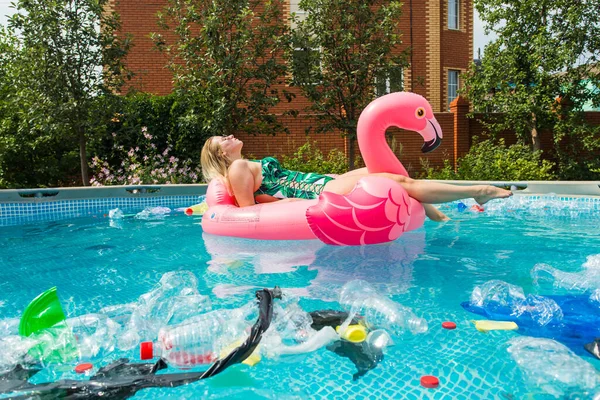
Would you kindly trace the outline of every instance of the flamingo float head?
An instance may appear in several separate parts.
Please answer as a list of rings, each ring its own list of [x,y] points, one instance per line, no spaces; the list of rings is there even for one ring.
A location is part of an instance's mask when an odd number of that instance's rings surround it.
[[[363,151],[363,144],[377,142],[376,135],[384,139],[386,129],[393,126],[419,133],[425,140],[421,150],[424,154],[432,151],[440,145],[443,136],[441,128],[428,101],[423,97],[417,94],[409,92],[396,92],[380,97],[369,104],[363,111],[359,119],[357,129],[359,145],[363,154],[369,151]]]

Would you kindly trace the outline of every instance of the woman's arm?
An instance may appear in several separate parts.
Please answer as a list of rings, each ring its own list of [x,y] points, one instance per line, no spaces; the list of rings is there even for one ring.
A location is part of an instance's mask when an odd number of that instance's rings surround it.
[[[305,199],[296,198],[292,198],[280,199],[270,195],[265,194],[261,194],[254,197],[257,203],[272,203],[277,202],[281,203],[283,202],[300,201]]]
[[[281,200],[273,196],[266,194],[260,194],[255,196],[255,201],[258,203],[269,203],[278,201]]]
[[[255,204],[253,191],[254,185],[254,176],[249,166],[247,160],[240,159],[234,161],[229,168],[228,173],[228,179],[234,195],[239,207],[247,207]]]

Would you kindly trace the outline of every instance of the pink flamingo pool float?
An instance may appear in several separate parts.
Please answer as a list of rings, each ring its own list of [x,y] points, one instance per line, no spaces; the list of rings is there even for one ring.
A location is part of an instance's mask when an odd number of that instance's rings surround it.
[[[383,243],[395,240],[405,232],[419,228],[424,223],[425,213],[421,204],[409,196],[403,187],[390,179],[378,176],[369,176],[360,179],[354,189],[346,196],[324,191],[318,199],[290,202],[261,204],[240,208],[219,179],[213,179],[209,185],[206,200],[209,207],[202,218],[202,227],[205,233],[218,235],[267,240],[296,240],[319,239],[329,245],[359,245]],[[408,176],[407,171],[389,147],[385,139],[385,132],[391,125],[419,133],[425,141],[421,151],[426,152],[434,150],[441,142],[442,132],[429,103],[422,96],[412,93],[400,92],[386,95],[375,100],[364,109],[358,121],[357,134],[360,152],[370,173],[386,172]]]

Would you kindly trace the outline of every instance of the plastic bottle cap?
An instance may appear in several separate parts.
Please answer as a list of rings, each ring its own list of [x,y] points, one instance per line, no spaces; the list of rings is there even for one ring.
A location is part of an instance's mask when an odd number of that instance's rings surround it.
[[[359,343],[365,341],[367,336],[367,332],[365,326],[358,324],[353,325],[349,325],[346,329],[341,335],[342,338],[350,342],[355,343]],[[341,325],[336,327],[336,332],[340,333],[340,329]]]
[[[81,363],[76,366],[74,370],[75,370],[76,373],[80,374],[93,368],[93,365],[90,363]]]
[[[456,329],[456,323],[449,321],[447,321],[442,323],[442,327],[446,329],[451,330]]]
[[[147,342],[142,342],[140,345],[140,358],[143,360],[152,359],[153,357],[153,343],[149,341]]]
[[[186,207],[185,214],[189,216],[193,215],[193,211],[194,212],[192,208],[190,207],[188,207],[187,209]]]
[[[439,380],[437,377],[433,376],[422,376],[420,380],[421,385],[426,388],[437,388],[439,385]]]

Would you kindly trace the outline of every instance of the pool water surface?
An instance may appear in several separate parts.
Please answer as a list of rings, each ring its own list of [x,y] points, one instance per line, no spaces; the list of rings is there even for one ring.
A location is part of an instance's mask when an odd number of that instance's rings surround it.
[[[566,204],[556,199],[515,199],[491,202],[482,213],[470,208],[475,203],[452,203],[440,206],[452,219],[444,224],[427,221],[422,229],[405,234],[393,243],[361,247],[333,247],[318,242],[258,241],[203,235],[199,217],[189,217],[180,212],[113,219],[101,216],[0,228],[0,263],[0,317],[5,337],[28,303],[42,292],[55,285],[67,316],[95,313],[104,308],[137,302],[141,296],[155,289],[166,272],[189,271],[197,278],[197,292],[208,297],[213,309],[239,307],[253,300],[256,289],[278,286],[305,310],[342,309],[338,301],[340,288],[350,280],[362,279],[428,321],[429,331],[419,335],[407,334],[394,338],[395,345],[387,349],[383,361],[357,380],[352,379],[357,367],[349,360],[323,348],[313,353],[262,360],[253,367],[236,365],[217,377],[176,388],[141,390],[134,398],[196,398],[200,395],[215,398],[362,398],[449,399],[593,398],[600,390],[592,389],[600,370],[600,361],[578,348],[569,361],[594,371],[591,378],[569,377],[562,382],[547,382],[543,371],[531,371],[508,349],[516,338],[524,337],[517,331],[478,332],[471,321],[485,318],[465,311],[460,303],[469,300],[475,287],[496,279],[521,288],[527,294],[550,295],[593,293],[599,287],[562,284],[559,280],[535,279],[531,271],[542,263],[568,273],[587,273],[583,265],[600,252],[600,212],[598,205]],[[418,382],[423,375],[434,375],[441,381],[437,389],[426,389]],[[136,349],[117,350],[106,359],[122,356],[136,359]],[[442,329],[443,321],[455,321],[457,329]],[[548,373],[571,374],[557,366]],[[532,362],[545,356],[533,351]],[[51,376],[74,378],[69,372]]]

